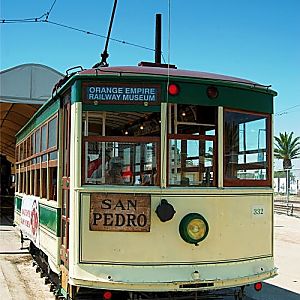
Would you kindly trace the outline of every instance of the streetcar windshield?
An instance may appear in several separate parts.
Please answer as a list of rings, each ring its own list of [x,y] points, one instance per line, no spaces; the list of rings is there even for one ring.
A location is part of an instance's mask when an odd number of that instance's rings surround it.
[[[170,186],[200,186],[207,187],[216,186],[216,139],[217,117],[217,111],[215,107],[208,107],[197,105],[185,105],[169,104],[169,124],[168,128],[169,146],[169,164],[168,181]]]
[[[85,184],[132,185],[146,186],[153,185],[159,185],[159,155],[160,127],[160,113],[116,112],[85,112],[83,115],[83,146],[84,160],[83,181]]]

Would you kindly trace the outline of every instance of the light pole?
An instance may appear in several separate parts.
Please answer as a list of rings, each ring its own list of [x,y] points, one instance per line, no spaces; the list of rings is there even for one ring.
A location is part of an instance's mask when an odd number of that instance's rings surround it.
[[[286,172],[286,191],[287,201],[287,205],[289,204],[290,188],[290,172],[289,172],[292,167],[291,160],[292,159],[284,159],[283,161],[283,165],[284,169]]]

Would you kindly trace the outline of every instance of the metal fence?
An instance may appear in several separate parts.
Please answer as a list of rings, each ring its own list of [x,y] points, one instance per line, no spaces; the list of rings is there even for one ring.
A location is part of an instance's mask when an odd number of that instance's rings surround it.
[[[273,181],[274,190],[275,194],[282,196],[290,195],[292,198],[292,196],[296,196],[300,197],[300,169],[293,169],[289,170],[275,170],[274,173],[274,183]]]
[[[283,170],[275,170],[274,175],[274,180],[273,184],[275,196],[275,212],[284,214],[294,216],[300,217],[300,169],[292,169],[287,171]]]

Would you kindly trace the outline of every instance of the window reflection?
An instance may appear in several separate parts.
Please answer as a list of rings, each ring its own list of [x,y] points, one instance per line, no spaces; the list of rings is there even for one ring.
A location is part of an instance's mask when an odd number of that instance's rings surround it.
[[[83,146],[84,150],[84,183],[91,184],[126,185],[135,186],[140,185],[159,185],[158,175],[159,171],[159,162],[160,116],[160,112],[85,112],[83,115],[83,136],[85,136]]]
[[[217,108],[197,105],[170,104],[168,113],[169,151],[169,158],[168,179],[169,185],[176,186],[201,186],[205,187],[216,186],[216,176],[215,172],[216,166],[215,147],[216,137],[215,139],[217,124]]]
[[[265,116],[247,113],[226,111],[224,117],[225,129],[224,127],[225,139],[224,149],[225,155],[224,167],[225,169],[225,178],[230,179],[259,180],[267,180],[267,173],[267,117]]]
[[[213,141],[197,140],[188,140],[170,139],[170,161],[169,184],[172,185],[191,186],[195,185],[200,186],[214,186],[213,157]]]
[[[157,159],[158,149],[158,144],[155,142],[85,142],[86,156],[86,164],[85,168],[86,172],[85,177],[85,183],[97,184],[128,185],[157,185],[157,168],[158,163]]]

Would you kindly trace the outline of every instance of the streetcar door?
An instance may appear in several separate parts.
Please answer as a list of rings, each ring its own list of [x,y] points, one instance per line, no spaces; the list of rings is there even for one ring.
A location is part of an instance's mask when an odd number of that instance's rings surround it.
[[[60,253],[61,259],[66,268],[68,268],[69,258],[69,220],[70,216],[69,212],[70,196],[70,119],[71,121],[70,112],[70,91],[63,97],[63,152],[62,181],[62,199],[61,222],[61,230],[62,242],[61,249]]]

